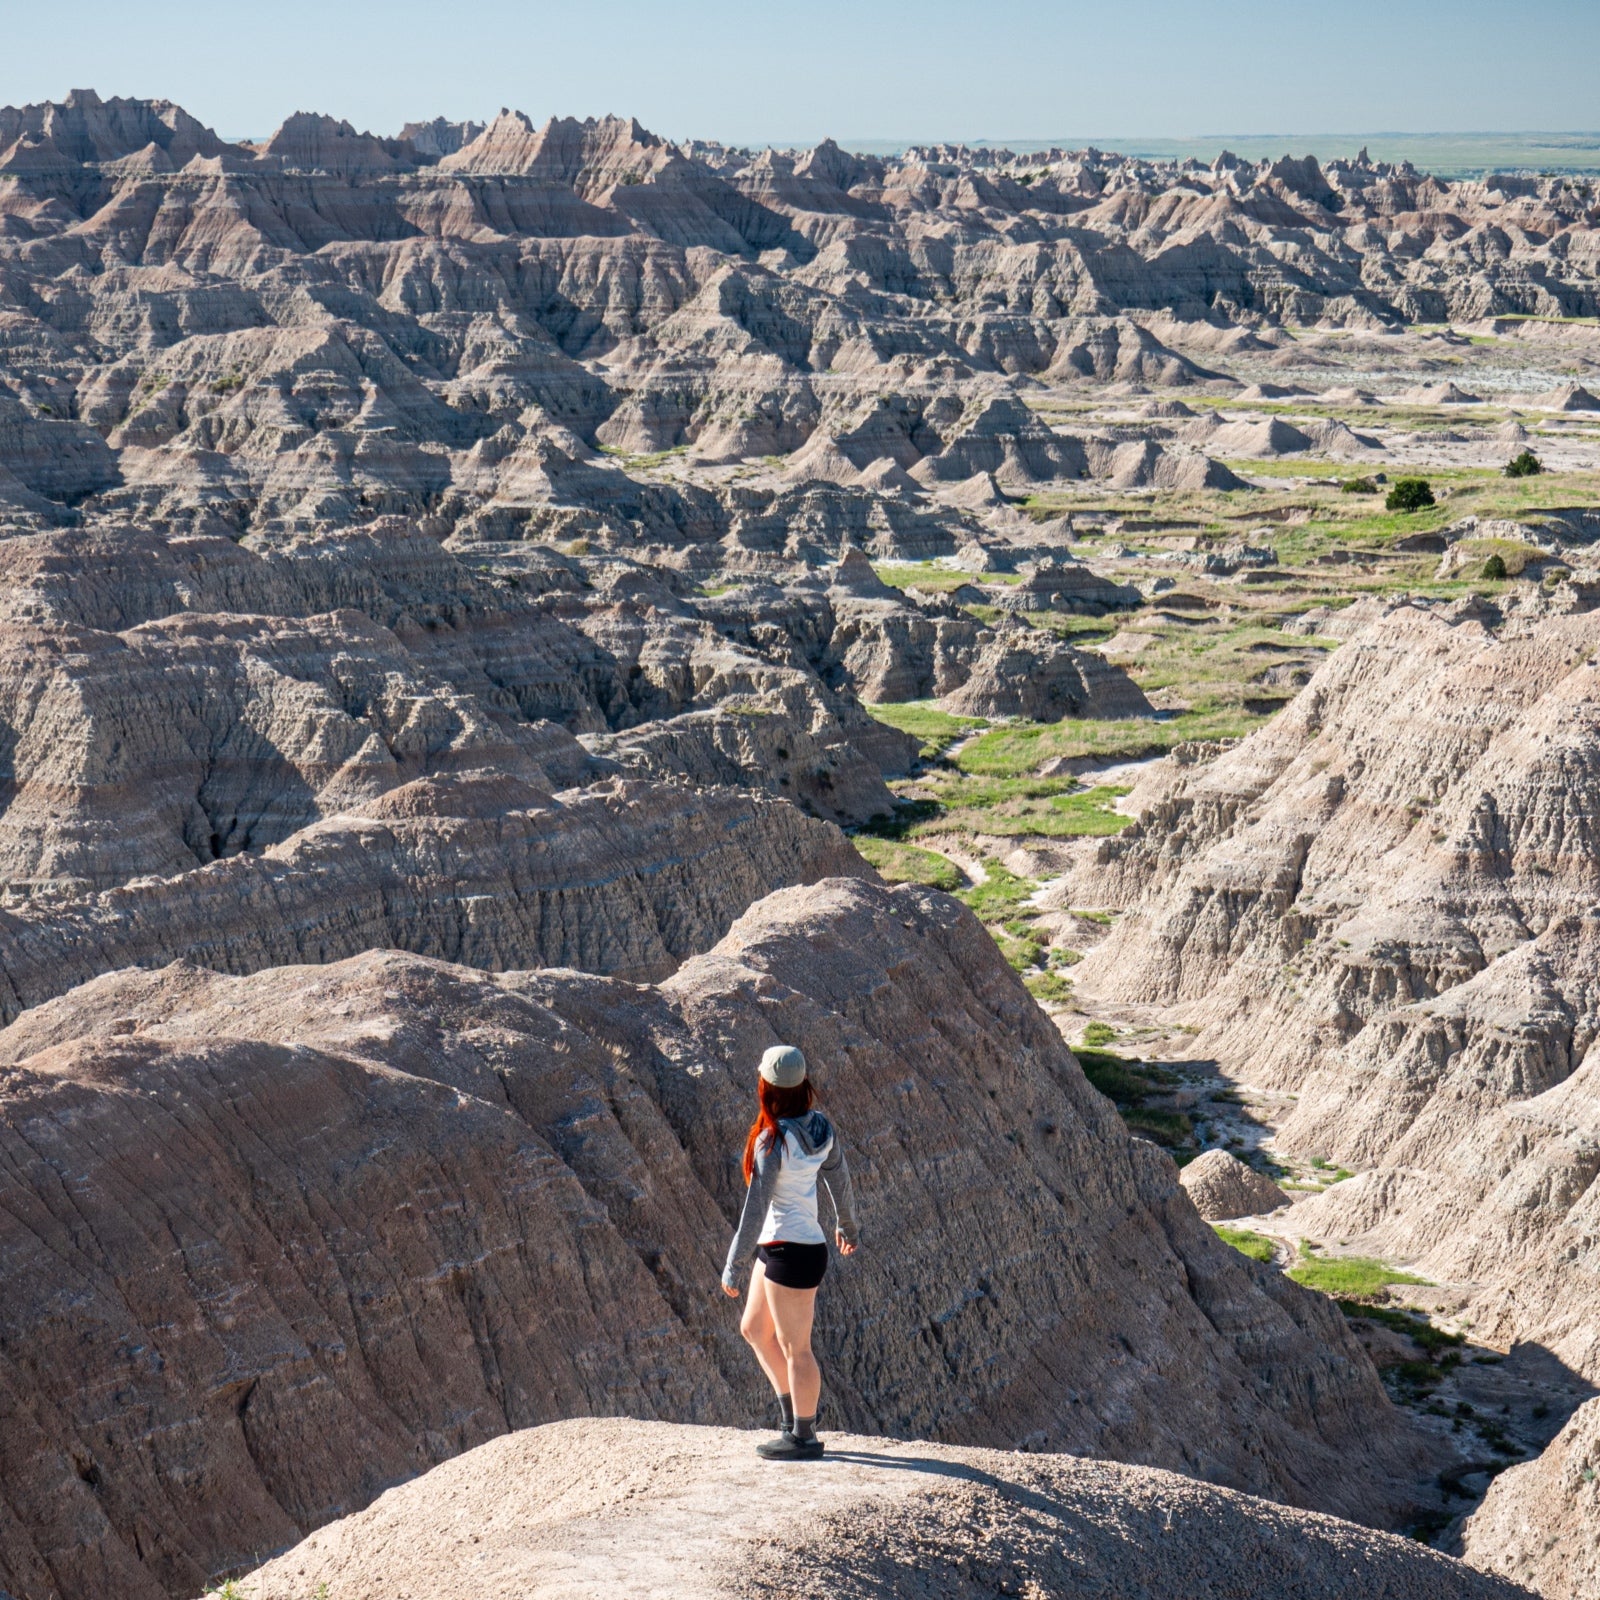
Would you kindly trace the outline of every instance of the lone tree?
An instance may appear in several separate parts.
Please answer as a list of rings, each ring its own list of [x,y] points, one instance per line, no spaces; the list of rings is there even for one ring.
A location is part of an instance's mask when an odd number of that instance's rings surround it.
[[[1386,509],[1392,511],[1411,512],[1433,506],[1435,499],[1428,481],[1420,478],[1399,478],[1386,496]]]
[[[1509,478],[1519,478],[1537,475],[1544,470],[1540,461],[1531,450],[1524,449],[1508,463],[1504,469],[1504,475]]]

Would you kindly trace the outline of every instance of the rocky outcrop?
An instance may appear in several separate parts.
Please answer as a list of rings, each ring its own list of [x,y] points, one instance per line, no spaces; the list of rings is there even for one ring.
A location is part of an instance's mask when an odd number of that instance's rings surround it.
[[[1600,1417],[1600,1400],[1593,1400],[1581,1407],[1538,1459],[1512,1468],[1496,1477],[1482,1505],[1467,1518],[1460,1531],[1459,1553],[1470,1565],[1518,1583],[1547,1600],[1590,1600],[1600,1592]]]
[[[1049,632],[1010,621],[999,628],[980,646],[962,687],[943,697],[943,706],[956,714],[984,717],[1019,717],[1038,722],[1055,722],[1064,717],[1122,718],[1154,715],[1146,696],[1125,672],[1094,652],[1076,649]]]
[[[845,1600],[907,1600],[926,1594],[929,1570],[957,1573],[972,1593],[1006,1594],[1026,1587],[1066,1600],[1117,1594],[1295,1596],[1297,1600],[1509,1600],[1526,1592],[1411,1543],[1157,1472],[1096,1462],[833,1435],[831,1460],[772,1494],[767,1475],[749,1470],[750,1433],[621,1421],[559,1423],[495,1441],[389,1494],[367,1511],[328,1527],[244,1580],[264,1600],[296,1600],[320,1582],[333,1594],[427,1594],[441,1600],[536,1600],[557,1595],[584,1600],[644,1589],[662,1599],[825,1592]],[[473,1571],[467,1576],[461,1551],[471,1546]],[[682,1536],[691,1518],[699,1536]]]
[[[178,531],[286,534],[356,524],[382,513],[437,516],[473,543],[537,534],[692,544],[693,495],[644,493],[630,471],[592,460],[595,447],[724,463],[794,454],[801,476],[856,488],[863,471],[889,471],[895,500],[980,479],[1014,491],[1094,475],[1114,487],[1239,488],[1217,451],[1269,456],[1310,442],[1285,421],[1184,421],[1210,454],[1158,427],[1140,437],[1074,436],[1028,409],[1028,384],[1195,385],[1220,379],[1181,350],[1270,349],[1255,327],[1594,315],[1593,219],[1577,187],[1549,177],[1515,193],[1361,161],[1329,164],[1312,183],[1282,177],[1282,163],[1205,168],[1084,153],[913,152],[882,162],[824,147],[800,156],[671,144],[627,117],[533,120],[508,108],[489,123],[413,123],[393,139],[321,113],[297,112],[260,145],[231,145],[166,101],[110,100],[79,90],[62,103],[0,109],[0,267],[11,308],[0,346],[0,511],[44,521],[109,510]],[[1245,399],[1300,392],[1254,384]],[[1549,404],[1586,404],[1579,388]],[[1343,432],[1316,447],[1351,447]]]
[[[1357,1168],[1358,1175],[1297,1208],[1302,1230],[1413,1265],[1427,1278],[1465,1285],[1480,1336],[1541,1341],[1586,1376],[1600,1376],[1595,1330],[1600,1291],[1588,1243],[1595,1200],[1597,991],[1596,852],[1592,836],[1600,730],[1595,613],[1541,614],[1491,630],[1475,613],[1404,606],[1369,623],[1319,669],[1304,692],[1266,729],[1175,783],[1122,838],[1105,844],[1074,896],[1132,908],[1083,968],[1110,992],[1174,1002],[1204,1031],[1195,1045],[1250,1082],[1295,1089],[1295,1104],[1276,1134],[1283,1148]]]
[[[566,1417],[618,1413],[696,1422],[746,1420],[762,1401],[732,1310],[713,1290],[740,1191],[735,1156],[750,1109],[750,1064],[774,1038],[800,1045],[851,1148],[866,1243],[825,1286],[818,1335],[836,1424],[966,1443],[1115,1456],[1376,1520],[1401,1512],[1420,1453],[1336,1309],[1222,1245],[1192,1209],[1164,1155],[1127,1135],[969,911],[929,891],[836,880],[761,900],[716,947],[654,990],[573,971],[489,974],[391,950],[234,978],[186,964],[110,974],[29,1012],[0,1034],[1,1255],[11,1289],[0,1312],[0,1362],[10,1447],[0,1454],[0,1584],[20,1594],[178,1596],[369,1501],[387,1486],[504,1432]]]
[[[171,877],[139,879],[105,893],[59,901],[46,897],[0,915],[0,1014],[8,1018],[104,971],[188,960],[235,973],[284,963],[343,959],[367,949],[398,948],[493,969],[533,965],[567,966],[648,980],[717,940],[745,905],[784,884],[867,870],[836,828],[746,791],[623,782],[575,791],[560,800],[502,773],[479,771],[411,782],[292,834],[284,843]]]
[[[1180,1171],[1180,1181],[1200,1215],[1210,1221],[1221,1221],[1266,1213],[1288,1204],[1288,1196],[1268,1178],[1249,1167],[1224,1149],[1210,1149],[1186,1164]]]
[[[991,601],[999,610],[1013,613],[1054,612],[1099,616],[1115,610],[1134,609],[1143,604],[1143,596],[1132,586],[1112,583],[1081,562],[1056,560],[1042,562],[1018,584],[996,589]]]

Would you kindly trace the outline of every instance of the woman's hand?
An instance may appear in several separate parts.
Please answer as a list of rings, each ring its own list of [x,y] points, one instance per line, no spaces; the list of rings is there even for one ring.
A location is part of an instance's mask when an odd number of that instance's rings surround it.
[[[842,1231],[836,1229],[836,1244],[840,1254],[844,1256],[848,1256],[854,1253],[857,1247],[854,1243],[846,1239]]]
[[[722,1288],[725,1295],[730,1298],[738,1299],[740,1291],[736,1288],[723,1284]]]

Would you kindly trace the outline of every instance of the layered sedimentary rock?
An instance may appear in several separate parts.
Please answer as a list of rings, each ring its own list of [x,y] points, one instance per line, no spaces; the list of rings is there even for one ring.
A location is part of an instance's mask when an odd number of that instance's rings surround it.
[[[622,781],[556,797],[502,773],[477,771],[414,781],[295,832],[284,843],[170,877],[143,877],[105,893],[36,901],[0,914],[0,1014],[8,1018],[103,972],[187,960],[231,972],[249,972],[285,962],[338,960],[375,947],[404,949],[493,969],[533,965],[569,966],[645,979],[662,975],[684,957],[710,946],[749,902],[782,885],[867,869],[837,829],[784,804],[739,791]]]
[[[764,899],[715,947],[654,990],[575,972],[490,974],[394,951],[234,978],[189,965],[108,975],[28,1013],[0,1034],[5,1110],[3,1380],[9,1399],[0,1582],[15,1593],[193,1595],[207,1578],[360,1506],[388,1485],[508,1430],[571,1416],[617,1413],[691,1421],[742,1421],[759,1405],[759,1382],[715,1281],[740,1191],[735,1155],[749,1107],[749,1063],[775,1038],[803,1047],[853,1154],[866,1243],[824,1288],[818,1327],[832,1417],[844,1425],[994,1446],[1065,1449],[1163,1465],[1286,1500],[1380,1519],[1398,1511],[1420,1456],[1336,1310],[1220,1244],[1183,1196],[1167,1158],[1127,1135],[970,913],[929,891],[838,880]]]
[[[980,645],[965,683],[944,697],[943,704],[954,713],[989,717],[1016,716],[1039,722],[1055,722],[1064,717],[1132,717],[1153,715],[1148,699],[1125,673],[1093,652],[1075,649],[1044,630],[1018,626],[1013,621],[997,629]]]
[[[1288,1148],[1362,1170],[1300,1207],[1303,1228],[1415,1264],[1434,1279],[1471,1285],[1477,1329],[1491,1338],[1541,1340],[1585,1374],[1600,1375],[1594,1328],[1600,1290],[1594,1255],[1597,1009],[1594,818],[1600,811],[1600,704],[1594,654],[1600,633],[1595,612],[1534,613],[1510,619],[1402,605],[1354,635],[1271,726],[1170,786],[1123,838],[1105,845],[1080,892],[1131,908],[1110,939],[1088,959],[1106,990],[1179,1004],[1203,1030],[1200,1044],[1249,1081],[1295,1089],[1298,1099],[1277,1135]]]
[[[0,268],[10,308],[0,332],[0,507],[36,524],[114,508],[196,531],[292,530],[356,523],[382,512],[438,515],[476,541],[565,528],[566,536],[699,544],[715,494],[640,496],[594,447],[644,454],[683,448],[705,463],[797,453],[798,472],[841,485],[864,473],[905,501],[982,476],[1007,491],[1094,474],[1118,486],[1233,487],[1239,481],[1195,445],[1053,430],[1026,407],[1027,383],[1207,384],[1218,376],[1201,363],[1239,320],[1364,327],[1514,314],[1592,316],[1595,223],[1581,189],[1561,178],[1452,184],[1367,160],[1335,163],[1302,183],[1299,163],[1145,163],[1104,154],[915,149],[895,159],[674,146],[626,118],[410,123],[398,139],[362,132],[334,116],[299,112],[259,145],[230,145],[167,102],[99,99],[85,90],[62,103],[0,109]],[[1310,438],[1275,420],[1224,425],[1215,448],[1249,456],[1303,448]]]
[[[1460,1531],[1460,1553],[1469,1564],[1519,1583],[1548,1600],[1586,1600],[1600,1592],[1600,1399],[1582,1406],[1539,1459],[1515,1467],[1497,1476],[1481,1506],[1466,1520]]]
[[[1298,1600],[1509,1600],[1526,1592],[1406,1541],[1140,1468],[845,1435],[831,1440],[837,1459],[786,1482],[776,1498],[766,1475],[748,1470],[749,1433],[629,1422],[571,1422],[528,1431],[485,1445],[307,1540],[245,1580],[266,1600],[294,1600],[320,1582],[332,1593],[508,1600],[557,1595],[584,1600],[644,1589],[664,1600],[827,1593],[847,1600],[910,1600],[928,1593],[929,1572],[953,1573],[971,1594],[1037,1592],[1078,1600],[1109,1593],[1169,1596],[1293,1595]],[[471,1576],[464,1571],[461,1551],[472,1547]]]

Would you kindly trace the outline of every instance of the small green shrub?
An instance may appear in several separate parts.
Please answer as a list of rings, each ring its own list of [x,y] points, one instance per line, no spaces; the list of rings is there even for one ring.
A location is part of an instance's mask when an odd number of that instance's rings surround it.
[[[1538,475],[1544,470],[1540,461],[1531,450],[1524,449],[1503,468],[1505,477],[1514,479]]]
[[[1486,580],[1504,580],[1507,576],[1507,567],[1503,558],[1498,552],[1490,555],[1484,564],[1481,573],[1481,577]]]
[[[1251,1231],[1214,1224],[1215,1231],[1222,1241],[1241,1253],[1258,1262],[1269,1263],[1275,1259],[1275,1248],[1272,1240],[1265,1236]]]
[[[1387,510],[1409,513],[1433,506],[1436,502],[1428,480],[1410,477],[1397,480],[1386,497],[1385,506]]]
[[[1357,494],[1370,495],[1379,493],[1379,485],[1372,477],[1358,477],[1343,481],[1340,485],[1341,492],[1345,494]]]
[[[1084,1044],[1092,1049],[1099,1049],[1113,1042],[1118,1036],[1118,1030],[1106,1023],[1096,1021],[1088,1024],[1083,1031],[1082,1038]]]

